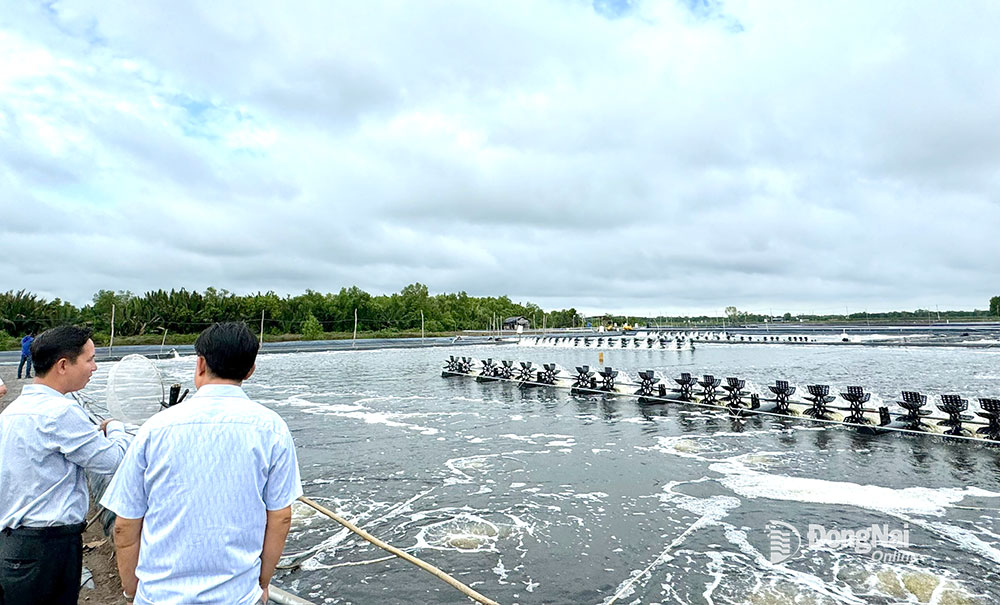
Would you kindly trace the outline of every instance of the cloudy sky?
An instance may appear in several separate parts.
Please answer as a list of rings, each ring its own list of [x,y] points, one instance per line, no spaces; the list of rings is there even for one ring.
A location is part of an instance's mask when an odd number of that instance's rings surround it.
[[[0,290],[22,289],[83,304],[97,291],[220,287],[240,293],[273,290],[286,295],[356,285],[372,293],[390,293],[419,280],[433,293],[461,291],[592,312],[721,314],[726,305],[757,311],[808,313],[924,308],[984,308],[1000,288],[1000,4],[992,0],[953,2],[637,0],[429,0],[280,2],[172,0],[168,2],[1,0],[0,18]]]

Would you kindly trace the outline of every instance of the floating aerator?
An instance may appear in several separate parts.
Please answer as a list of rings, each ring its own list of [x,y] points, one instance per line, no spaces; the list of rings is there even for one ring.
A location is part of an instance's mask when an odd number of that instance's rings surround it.
[[[968,409],[968,400],[962,399],[959,395],[951,394],[943,394],[941,397],[941,403],[936,407],[940,410],[948,414],[948,418],[938,422],[938,426],[946,426],[950,427],[945,433],[951,435],[963,435],[962,420],[971,420],[971,416],[963,416],[962,413]]]
[[[481,377],[495,377],[497,374],[497,366],[495,362],[490,358],[482,361],[482,368],[480,374]]]
[[[590,370],[588,365],[576,367],[577,375],[574,379],[573,389],[596,389],[596,379],[594,378],[595,372]]]
[[[548,363],[543,365],[544,369],[537,372],[537,381],[542,384],[551,385],[555,384],[556,375],[560,371],[556,369],[556,363]]]
[[[921,417],[929,415],[930,411],[921,409],[926,403],[927,397],[918,392],[902,391],[902,401],[896,402],[902,407],[907,410],[908,413],[899,417],[898,420],[908,423],[906,428],[913,430],[924,430],[928,428],[926,424],[921,422]]]
[[[796,387],[790,386],[788,381],[784,380],[776,380],[774,386],[768,386],[769,390],[775,395],[775,408],[774,412],[780,414],[790,414],[789,407],[789,398],[796,392]]]
[[[615,379],[619,372],[610,367],[605,367],[603,371],[598,371],[602,378],[602,383],[600,390],[609,392],[613,392],[615,389]]]
[[[638,375],[640,379],[640,384],[639,389],[634,393],[641,397],[652,396],[654,387],[659,382],[659,378],[655,377],[653,370],[649,370],[645,371],[639,371]]]
[[[1000,399],[994,398],[979,398],[981,411],[976,414],[988,420],[988,426],[982,427],[977,430],[977,434],[985,434],[989,440],[1000,441]]]
[[[724,399],[727,401],[729,406],[735,407],[740,405],[745,385],[745,380],[739,379],[735,377],[727,377],[726,380],[727,384],[723,385],[723,389],[727,391],[727,393]]]
[[[508,380],[512,378],[513,372],[513,360],[501,360],[501,366],[499,367],[496,375],[500,378]]]
[[[807,389],[810,395],[806,399],[813,403],[811,407],[803,412],[803,414],[819,419],[828,419],[830,412],[827,408],[827,404],[833,401],[837,397],[829,395],[829,385],[807,385]]]
[[[524,382],[531,381],[534,370],[532,367],[532,362],[519,362],[521,367],[517,372],[516,380]]]
[[[714,404],[716,395],[715,390],[721,384],[721,380],[716,378],[712,375],[704,375],[702,381],[697,382],[703,388],[702,395],[704,403]]]
[[[692,397],[692,390],[694,385],[697,384],[697,379],[691,376],[691,374],[686,372],[681,374],[680,378],[674,378],[675,382],[680,386],[680,399],[684,401],[689,401]]]
[[[858,386],[847,386],[847,393],[841,393],[841,397],[848,402],[850,409],[850,413],[844,420],[845,423],[858,424],[871,424],[871,421],[864,416],[864,404],[870,400],[871,394],[865,393],[862,387]]]

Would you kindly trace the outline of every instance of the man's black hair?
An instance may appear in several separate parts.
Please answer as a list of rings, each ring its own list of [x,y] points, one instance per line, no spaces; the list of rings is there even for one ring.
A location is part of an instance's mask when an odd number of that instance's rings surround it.
[[[73,363],[82,352],[92,333],[90,329],[71,325],[66,325],[49,329],[43,332],[36,337],[30,346],[31,356],[37,375],[44,376],[56,363],[60,358],[66,358]]]
[[[205,359],[209,370],[217,377],[229,380],[242,381],[253,368],[259,347],[258,341],[244,322],[225,322],[214,324],[202,332],[197,338],[194,346],[197,354]]]

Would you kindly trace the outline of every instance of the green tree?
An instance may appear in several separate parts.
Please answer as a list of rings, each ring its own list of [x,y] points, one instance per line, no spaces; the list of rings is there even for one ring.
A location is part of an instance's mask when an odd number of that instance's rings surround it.
[[[319,321],[314,315],[310,313],[302,325],[302,331],[303,337],[307,340],[318,340],[322,338],[323,334],[323,329]]]

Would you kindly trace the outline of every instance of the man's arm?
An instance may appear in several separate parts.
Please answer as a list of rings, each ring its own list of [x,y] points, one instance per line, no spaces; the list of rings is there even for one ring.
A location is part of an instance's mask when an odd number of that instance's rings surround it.
[[[133,597],[136,593],[138,582],[136,571],[139,555],[143,518],[133,519],[124,518],[119,516],[115,519],[114,532],[114,541],[116,549],[117,564],[124,593]]]
[[[91,423],[86,414],[79,405],[68,405],[63,414],[47,423],[44,430],[48,433],[59,451],[63,453],[66,459],[92,472],[109,475],[114,473],[125,454],[130,439],[124,430],[124,426],[120,421],[108,420],[99,427]]]
[[[265,592],[264,598],[267,598],[268,587],[283,550],[290,527],[292,516],[290,506],[272,511],[266,511],[266,524],[261,559],[260,585]]]

